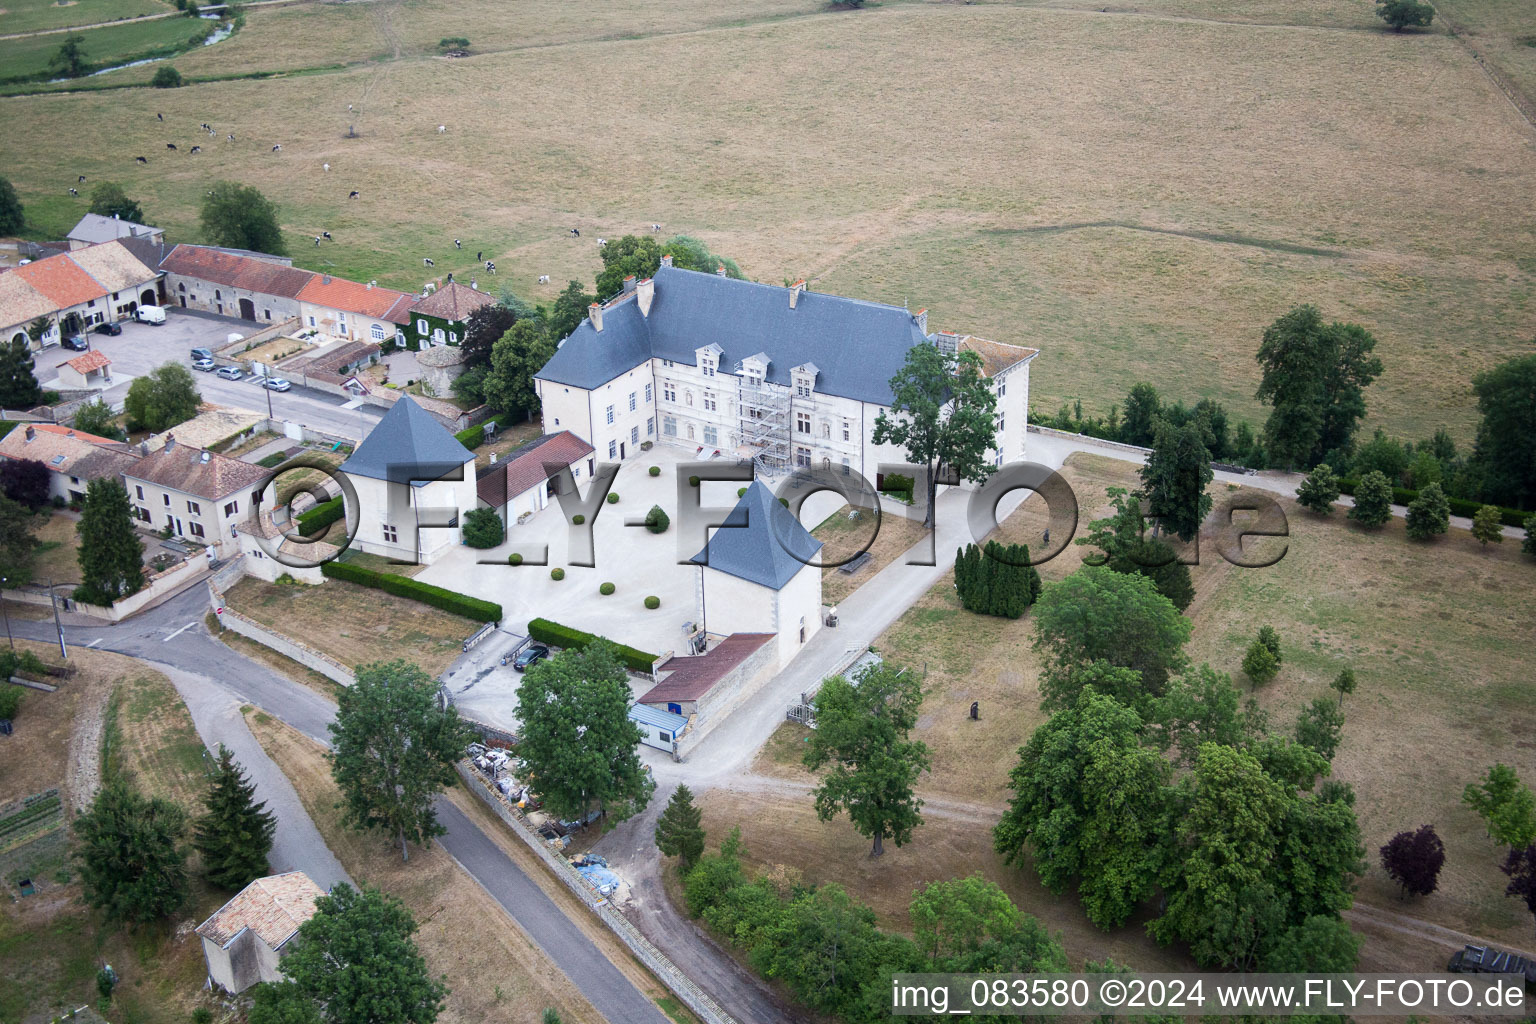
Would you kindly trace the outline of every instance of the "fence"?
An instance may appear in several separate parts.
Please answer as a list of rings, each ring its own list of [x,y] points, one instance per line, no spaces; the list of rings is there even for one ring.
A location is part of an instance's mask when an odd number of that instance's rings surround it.
[[[470,790],[507,823],[513,833],[534,851],[556,877],[582,901],[678,999],[706,1024],[735,1024],[734,1020],[613,907],[607,899],[595,893],[581,876],[567,861],[553,853],[538,834],[526,823],[518,809],[496,792],[466,759],[458,763],[458,771]]]
[[[336,659],[297,640],[262,625],[228,608],[220,591],[211,577],[208,582],[210,602],[222,626],[265,646],[345,686],[355,684],[355,675],[351,669]]]

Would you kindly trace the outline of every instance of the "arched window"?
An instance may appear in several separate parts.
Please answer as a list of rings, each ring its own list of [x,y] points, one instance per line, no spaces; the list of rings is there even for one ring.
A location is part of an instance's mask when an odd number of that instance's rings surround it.
[[[381,324],[375,323],[370,328],[371,339],[376,342],[382,342],[385,338],[385,331]]]
[[[181,293],[186,291],[186,287],[185,283],[178,284],[178,289]]]
[[[221,301],[221,293],[218,289],[215,292],[215,301]]]
[[[19,331],[12,337],[11,341],[12,345],[25,343],[27,340],[27,336],[24,331]]]

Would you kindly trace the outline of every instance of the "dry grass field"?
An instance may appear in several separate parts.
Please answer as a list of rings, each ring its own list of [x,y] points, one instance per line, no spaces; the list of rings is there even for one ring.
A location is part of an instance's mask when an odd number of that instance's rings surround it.
[[[873,517],[867,513],[852,521],[847,517],[851,509],[845,505],[810,532],[825,545],[817,558],[825,565],[822,571],[822,602],[826,605],[836,605],[918,542],[924,534],[921,523],[889,513],[882,514],[876,533]],[[863,548],[871,557],[854,573],[845,573],[830,563],[841,563],[855,556]]]
[[[66,227],[84,206],[63,196],[77,173],[122,183],[174,237],[195,238],[198,197],[214,178],[245,180],[279,203],[301,264],[409,289],[422,285],[422,256],[463,276],[475,249],[495,258],[502,272],[492,284],[548,301],[568,277],[590,281],[598,265],[594,238],[661,225],[700,236],[763,281],[809,276],[816,288],[930,308],[932,324],[1040,347],[1033,404],[1044,409],[1074,396],[1101,412],[1144,377],[1175,398],[1217,397],[1256,419],[1254,350],[1264,325],[1301,300],[1375,330],[1387,370],[1369,393],[1374,424],[1415,437],[1444,424],[1465,441],[1475,423],[1468,378],[1530,343],[1536,270],[1527,245],[1536,215],[1533,134],[1456,38],[1379,31],[1367,1],[1171,0],[1127,6],[898,2],[830,12],[817,0],[780,0],[754,5],[750,22],[703,0],[600,0],[577,6],[546,0],[499,0],[470,10],[451,0],[383,0],[365,5],[311,5],[254,12],[235,38],[178,61],[185,75],[349,65],[290,77],[0,100],[0,149],[35,219]],[[1493,0],[1467,0],[1511,34],[1529,13]],[[476,56],[454,60],[432,55],[437,37],[470,36]],[[167,152],[165,142],[208,141],[200,156]],[[311,252],[296,243],[324,229],[336,242]],[[92,125],[92,147],[53,145]],[[196,138],[202,120],[240,140]]]

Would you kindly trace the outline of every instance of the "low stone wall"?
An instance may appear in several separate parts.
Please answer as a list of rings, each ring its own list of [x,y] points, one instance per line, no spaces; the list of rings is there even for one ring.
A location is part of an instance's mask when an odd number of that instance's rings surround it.
[[[149,578],[146,586],[137,592],[106,607],[72,600],[68,601],[68,610],[113,622],[118,622],[136,613],[152,603],[179,591],[209,569],[206,556],[200,553],[185,561]]]
[[[221,626],[257,642],[345,686],[355,684],[355,676],[351,669],[335,659],[295,639],[260,624],[227,607],[220,589],[209,580],[209,594],[211,607],[215,610]]]
[[[555,876],[583,902],[605,926],[617,936],[638,960],[705,1024],[735,1024],[735,1020],[679,969],[605,898],[597,894],[565,859],[556,855],[528,824],[519,810],[495,791],[466,759],[458,763],[458,771],[470,790],[508,825],[513,834],[531,848]]]
[[[1096,446],[1114,449],[1144,456],[1150,454],[1152,449],[1086,435],[1072,433],[1031,423],[1027,425],[1027,432],[1036,433],[1079,442]]]
[[[766,642],[718,681],[698,704],[692,725],[677,743],[677,757],[684,758],[721,722],[743,702],[757,693],[765,683],[774,677],[777,666],[777,644],[771,640]]]

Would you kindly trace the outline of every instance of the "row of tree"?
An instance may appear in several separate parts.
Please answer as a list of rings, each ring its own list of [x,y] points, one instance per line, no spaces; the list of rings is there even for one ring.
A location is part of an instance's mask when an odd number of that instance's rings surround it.
[[[1015,544],[1005,545],[989,540],[983,549],[973,543],[957,551],[954,567],[955,584],[962,606],[972,612],[1016,619],[1022,616],[1039,596],[1042,586],[1040,575],[1030,562],[1028,545]]]
[[[1417,492],[1407,506],[1405,520],[1406,533],[1411,540],[1427,541],[1448,532],[1451,513],[1450,500],[1438,483],[1429,483]],[[1367,528],[1379,528],[1391,520],[1395,495],[1390,479],[1379,470],[1373,470],[1361,477],[1354,489],[1353,504],[1346,516]],[[1321,515],[1330,515],[1333,504],[1341,495],[1341,482],[1326,463],[1314,468],[1298,488],[1297,495],[1299,504]],[[1484,546],[1503,541],[1503,511],[1499,506],[1486,504],[1477,508],[1472,515],[1471,534]],[[1522,546],[1523,553],[1536,555],[1536,513],[1524,519],[1525,537]]]

